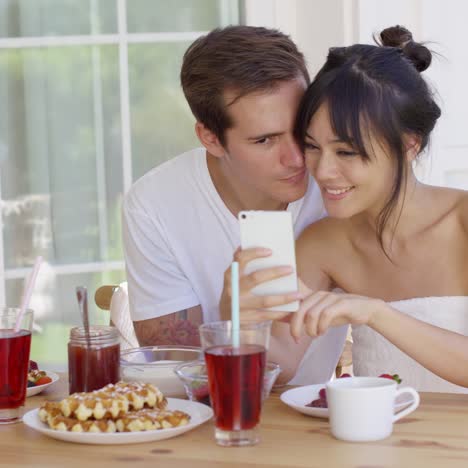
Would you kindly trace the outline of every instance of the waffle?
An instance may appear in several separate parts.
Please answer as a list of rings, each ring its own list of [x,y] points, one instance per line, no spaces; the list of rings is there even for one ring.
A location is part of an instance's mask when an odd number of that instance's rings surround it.
[[[177,410],[172,411],[168,410],[143,409],[135,412],[128,413],[116,420],[117,432],[132,432],[163,429],[172,428],[186,425],[190,422],[190,415],[181,411]]]
[[[107,392],[101,390],[87,393],[76,393],[71,395],[60,402],[60,408],[64,417],[74,417],[81,421],[85,421],[89,419],[117,418],[120,415],[129,412],[129,401],[123,395]]]
[[[182,411],[170,411],[166,409],[167,401],[159,389],[150,384],[120,382],[116,384],[110,384],[97,391],[85,393],[76,393],[59,402],[47,402],[39,408],[38,415],[41,421],[48,424],[50,428],[60,431],[104,433],[123,432],[131,432],[171,428],[186,425],[190,420],[190,416]]]
[[[167,401],[163,394],[157,388],[150,384],[120,382],[116,384],[110,384],[97,391],[73,394],[61,401],[60,406],[62,413],[65,417],[75,417],[81,421],[85,421],[89,419],[114,419],[124,414],[133,409],[137,410],[145,407],[164,409],[167,405]]]
[[[91,420],[81,421],[76,418],[71,418],[60,415],[47,418],[47,423],[51,429],[59,431],[81,432],[100,433],[112,433],[116,432],[116,425],[114,421],[110,419]]]
[[[133,382],[129,383],[123,382],[119,382],[116,384],[110,384],[102,389],[105,392],[115,393],[124,396],[129,402],[129,406],[134,409],[137,410],[141,409],[145,407],[163,409],[167,408],[167,400],[158,388],[150,384]]]
[[[46,402],[44,405],[39,408],[38,415],[41,421],[47,423],[48,423],[49,419],[57,416],[61,416],[62,414],[60,407],[60,404],[57,402]]]

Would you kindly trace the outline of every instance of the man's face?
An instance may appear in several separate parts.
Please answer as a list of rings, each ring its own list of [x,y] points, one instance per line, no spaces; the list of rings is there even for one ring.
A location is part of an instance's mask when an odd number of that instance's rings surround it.
[[[233,126],[225,132],[225,154],[222,159],[222,170],[225,178],[228,178],[233,189],[254,208],[271,209],[278,209],[280,205],[290,203],[303,197],[307,188],[308,176],[303,156],[293,136],[294,123],[299,104],[307,86],[303,79],[295,79],[280,84],[272,90],[259,93],[251,93],[236,100],[227,110],[233,121]],[[225,92],[225,103],[230,103],[236,94]]]

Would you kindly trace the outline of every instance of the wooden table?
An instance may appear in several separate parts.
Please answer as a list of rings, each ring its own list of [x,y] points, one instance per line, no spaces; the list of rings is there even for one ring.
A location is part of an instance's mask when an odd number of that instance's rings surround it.
[[[62,442],[49,438],[30,429],[21,423],[0,427],[0,466],[69,467],[161,467],[168,468],[251,467],[255,466],[274,467],[304,467],[371,468],[398,467],[407,468],[420,467],[431,468],[468,467],[468,395],[438,394],[421,394],[421,406],[413,413],[395,425],[393,435],[386,440],[369,443],[348,443],[336,440],[329,433],[328,421],[302,415],[284,405],[279,398],[279,393],[275,393],[266,401],[262,414],[261,432],[262,440],[258,446],[239,448],[223,448],[216,445],[213,438],[213,425],[212,421],[176,438],[157,442],[127,445],[85,445]],[[67,394],[66,376],[61,375],[61,380],[42,394],[27,399],[27,410],[37,407],[45,400],[55,400]]]

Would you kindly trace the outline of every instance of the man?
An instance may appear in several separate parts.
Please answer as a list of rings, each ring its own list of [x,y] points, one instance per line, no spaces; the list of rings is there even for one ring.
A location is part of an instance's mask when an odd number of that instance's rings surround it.
[[[223,283],[223,275],[240,243],[237,213],[242,210],[289,210],[292,214],[296,237],[309,224],[325,215],[318,188],[307,173],[303,156],[293,137],[295,116],[309,79],[303,56],[289,38],[280,32],[258,27],[230,26],[215,30],[195,41],[185,53],[181,73],[181,82],[185,96],[196,119],[195,131],[203,147],[183,154],[155,168],[136,182],[125,198],[123,207],[124,239],[130,306],[136,334],[141,345],[172,344],[194,345],[199,343],[198,324],[220,319],[219,304]]]

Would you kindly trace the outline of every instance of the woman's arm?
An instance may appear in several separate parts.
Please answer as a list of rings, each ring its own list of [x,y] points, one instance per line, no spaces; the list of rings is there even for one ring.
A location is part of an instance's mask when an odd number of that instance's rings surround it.
[[[308,335],[313,337],[322,335],[331,327],[348,323],[354,325],[366,325],[379,333],[405,353],[430,371],[444,379],[461,386],[468,387],[468,337],[429,324],[413,318],[393,308],[383,301],[356,295],[335,293],[321,291],[310,294],[302,303],[300,310],[291,320],[291,332],[293,336],[298,337],[305,331]]]
[[[375,311],[370,321],[369,326],[426,368],[442,378],[460,386],[468,387],[468,337],[418,320],[394,309],[384,302],[381,307]]]

